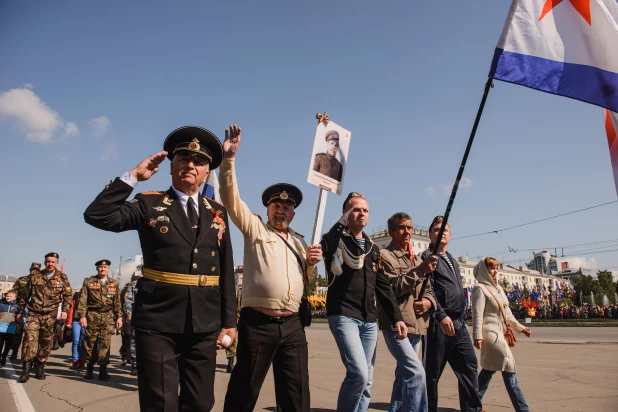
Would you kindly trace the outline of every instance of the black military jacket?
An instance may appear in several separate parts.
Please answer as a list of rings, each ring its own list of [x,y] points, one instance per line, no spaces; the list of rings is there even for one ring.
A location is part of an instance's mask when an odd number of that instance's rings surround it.
[[[159,271],[183,274],[219,276],[219,286],[209,287],[176,285],[140,278],[137,283],[138,289],[133,308],[132,323],[137,328],[169,333],[211,332],[223,327],[234,327],[236,323],[236,304],[233,256],[227,213],[224,207],[200,195],[199,208],[199,229],[197,235],[191,227],[185,211],[173,190],[139,193],[133,200],[126,202],[134,188],[117,178],[101,192],[84,213],[85,222],[97,228],[114,232],[137,230],[142,248],[144,267]],[[216,213],[224,223],[224,228],[213,219]]]

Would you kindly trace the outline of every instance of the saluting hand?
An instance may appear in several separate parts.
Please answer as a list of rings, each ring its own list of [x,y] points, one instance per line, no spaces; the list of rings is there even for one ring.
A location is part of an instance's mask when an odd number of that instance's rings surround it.
[[[149,157],[145,159],[132,170],[129,173],[139,181],[145,181],[149,179],[156,173],[159,171],[159,166],[165,159],[167,155],[167,151],[163,151]]]
[[[314,266],[315,265],[320,261],[322,260],[322,248],[320,244],[317,244],[312,246],[308,246],[307,251],[307,262],[310,266]]]
[[[345,226],[348,226],[349,216],[352,210],[352,207],[345,212],[343,214],[340,218],[338,222],[339,223]]]
[[[233,159],[237,151],[238,151],[241,139],[242,129],[235,124],[229,126],[229,128],[225,130],[225,138],[223,146],[224,156],[226,158]]]

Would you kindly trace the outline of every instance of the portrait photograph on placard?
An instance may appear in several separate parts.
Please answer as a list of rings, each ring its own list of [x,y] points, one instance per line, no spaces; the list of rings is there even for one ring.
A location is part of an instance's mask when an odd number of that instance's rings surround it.
[[[314,144],[309,169],[308,182],[331,192],[341,195],[342,192],[351,136],[351,132],[343,128],[330,120],[326,125],[323,121],[318,124],[314,140]]]

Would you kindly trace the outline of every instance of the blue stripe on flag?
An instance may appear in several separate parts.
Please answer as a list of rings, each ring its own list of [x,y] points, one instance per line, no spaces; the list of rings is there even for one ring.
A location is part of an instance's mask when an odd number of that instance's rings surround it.
[[[505,51],[497,48],[495,51],[489,75],[496,79],[571,98],[603,107],[618,113],[618,73],[608,71],[590,66],[555,61],[538,57]]]
[[[204,185],[202,194],[210,199],[213,199],[214,195],[214,187],[206,183]]]
[[[205,183],[203,187],[202,194],[203,195],[217,202],[220,202],[219,187],[216,171],[212,170],[209,174]]]

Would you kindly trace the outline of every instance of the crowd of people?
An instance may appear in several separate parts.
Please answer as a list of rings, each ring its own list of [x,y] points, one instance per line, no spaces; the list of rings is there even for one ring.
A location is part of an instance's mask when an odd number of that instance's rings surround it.
[[[309,360],[305,328],[311,324],[311,309],[306,295],[316,280],[318,263],[324,261],[329,287],[325,310],[317,315],[326,317],[346,371],[338,394],[337,411],[366,411],[369,407],[379,333],[396,362],[390,410],[407,411],[438,411],[438,383],[447,362],[457,377],[461,411],[482,412],[482,400],[494,373],[500,371],[516,412],[529,410],[517,378],[511,347],[513,331],[530,336],[531,330],[519,323],[510,311],[506,295],[496,280],[499,263],[490,256],[480,261],[473,271],[478,283],[472,292],[473,337],[466,328],[467,305],[457,260],[447,251],[452,231],[441,215],[434,218],[429,227],[430,249],[415,252],[410,241],[413,230],[412,218],[404,212],[395,213],[386,221],[392,242],[381,251],[364,231],[371,211],[367,197],[352,191],[342,203],[342,215],[316,245],[309,245],[290,225],[302,201],[302,191],[292,184],[280,183],[265,188],[261,199],[266,211],[266,219],[253,212],[241,198],[236,173],[236,157],[241,141],[241,129],[235,125],[226,130],[223,145],[211,131],[193,126],[178,128],[165,139],[163,151],[148,157],[105,187],[83,214],[87,224],[111,232],[138,231],[144,259],[143,276],[132,280],[122,292],[116,280],[107,277],[111,261],[96,261],[97,274],[85,279],[79,292],[74,295],[66,275],[57,269],[58,253],[45,255],[44,270],[34,265],[19,290],[9,292],[0,307],[6,314],[0,322],[23,326],[21,382],[27,382],[33,367],[37,379],[45,379],[44,367],[50,353],[55,323],[65,321],[72,334],[72,368],[86,368],[85,378],[93,378],[94,365],[99,364],[99,379],[107,380],[111,338],[114,329],[123,329],[122,359],[137,377],[141,411],[210,411],[214,404],[214,386],[217,348],[230,346],[238,337],[236,365],[227,365],[231,374],[222,409],[227,412],[253,411],[264,381],[272,365],[278,411],[310,411]],[[239,305],[235,282],[229,219],[237,226],[244,238],[242,301]],[[170,159],[171,188],[165,191],[143,192],[128,200],[137,183],[152,178],[166,157]],[[210,172],[220,166],[220,204],[199,193]],[[6,347],[12,347],[9,329],[0,336]],[[480,350],[480,375],[475,347]]]
[[[618,319],[618,305],[613,305],[609,304],[604,306],[598,305],[592,305],[585,303],[580,306],[574,304],[570,305],[554,305],[550,307],[549,305],[543,305],[533,312],[535,319],[599,319],[603,318],[608,319]],[[530,309],[522,307],[517,307],[512,310],[519,320],[530,316]]]

